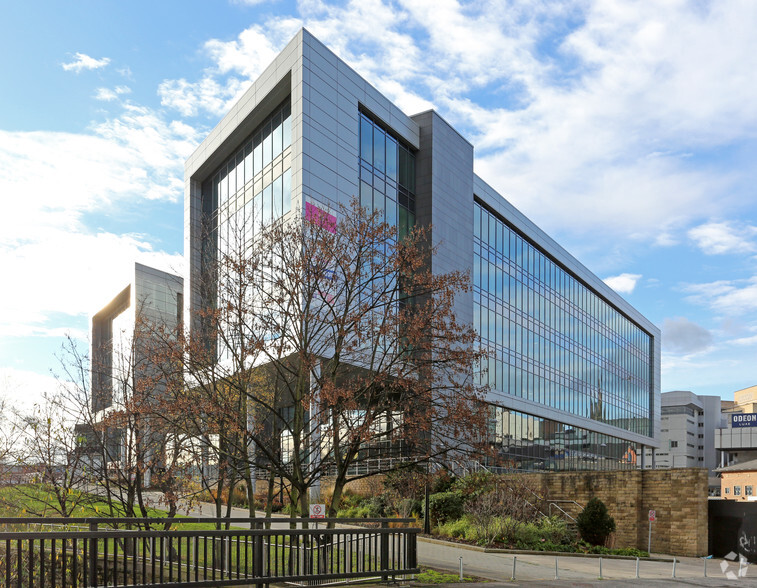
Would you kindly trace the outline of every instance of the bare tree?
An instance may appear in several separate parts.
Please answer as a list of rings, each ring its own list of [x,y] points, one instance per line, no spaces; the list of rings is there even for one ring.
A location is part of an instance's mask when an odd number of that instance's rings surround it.
[[[351,480],[425,461],[461,455],[475,448],[484,427],[485,411],[480,410],[483,392],[475,383],[472,372],[484,356],[472,327],[458,323],[453,311],[455,293],[468,287],[468,276],[458,272],[436,275],[429,270],[433,249],[428,244],[428,232],[418,228],[400,239],[396,229],[353,203],[336,211],[340,219],[312,206],[305,218],[263,226],[252,239],[240,239],[220,249],[203,285],[206,304],[192,320],[204,337],[186,338],[181,354],[190,379],[188,396],[196,399],[197,429],[204,427],[224,438],[222,465],[236,460],[285,479],[302,516],[308,514],[308,492],[325,475],[334,475],[335,483],[330,515],[337,511],[343,488]]]
[[[181,503],[188,495],[190,465],[183,461],[186,436],[166,428],[164,422],[154,417],[156,404],[176,382],[165,380],[163,369],[156,363],[162,359],[158,346],[159,342],[151,337],[156,328],[138,311],[135,322],[126,333],[114,333],[116,352],[108,348],[109,361],[93,361],[71,337],[65,343],[60,361],[63,372],[59,378],[69,412],[76,411],[75,435],[77,450],[92,499],[106,502],[105,516],[148,517],[150,506],[167,506],[169,516],[175,515]],[[101,401],[104,396],[108,399],[103,409]],[[93,389],[93,382],[97,383],[98,389]]]
[[[12,473],[17,470],[16,456],[16,452],[21,434],[22,428],[19,424],[16,412],[12,409],[8,400],[0,392],[0,487],[15,481]]]
[[[39,404],[35,405],[31,412],[20,416],[20,421],[23,427],[23,434],[21,442],[17,444],[15,463],[22,464],[25,472],[26,482],[15,486],[16,492],[31,499],[28,503],[32,515],[45,516],[52,511],[63,517],[70,517],[77,507],[85,501],[85,495],[80,491],[86,474],[78,447],[75,420],[72,416],[63,396],[59,394],[45,394]]]

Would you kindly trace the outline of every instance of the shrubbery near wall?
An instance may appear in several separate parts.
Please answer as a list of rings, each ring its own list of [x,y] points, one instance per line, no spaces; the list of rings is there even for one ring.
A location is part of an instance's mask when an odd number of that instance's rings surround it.
[[[592,497],[584,509],[577,517],[577,528],[583,540],[593,545],[605,545],[607,539],[611,533],[615,531],[616,525],[613,517],[609,515],[606,505],[598,497]]]

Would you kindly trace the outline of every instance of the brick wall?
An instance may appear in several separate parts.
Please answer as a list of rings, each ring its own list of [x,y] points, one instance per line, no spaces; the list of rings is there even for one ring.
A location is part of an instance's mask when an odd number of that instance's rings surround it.
[[[648,539],[648,510],[655,510],[657,519],[652,525],[652,552],[688,556],[706,555],[708,546],[708,493],[707,470],[696,468],[680,468],[661,470],[633,470],[609,472],[571,472],[534,474],[542,495],[551,500],[571,500],[585,506],[591,497],[596,496],[604,502],[617,523],[613,547],[635,547],[646,550]],[[557,503],[574,516],[569,503]]]
[[[721,497],[728,500],[747,501],[755,500],[755,496],[757,496],[757,471],[739,471],[735,472],[721,472]]]

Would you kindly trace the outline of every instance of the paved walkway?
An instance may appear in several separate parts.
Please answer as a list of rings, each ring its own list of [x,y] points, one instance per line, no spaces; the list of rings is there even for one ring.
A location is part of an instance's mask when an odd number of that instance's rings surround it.
[[[498,588],[502,586],[578,586],[582,587],[599,586],[679,586],[683,585],[704,586],[757,586],[757,565],[744,564],[740,571],[739,562],[720,559],[707,560],[707,578],[702,558],[677,557],[674,576],[673,556],[655,554],[654,560],[640,559],[637,579],[635,560],[588,556],[488,553],[462,545],[420,537],[418,543],[418,564],[458,574],[462,556],[464,574],[489,580],[480,588]],[[201,517],[215,517],[215,510],[211,503],[199,503],[183,514]],[[233,507],[231,517],[248,517],[248,510]],[[281,528],[289,528],[288,517],[282,516]],[[471,588],[477,584],[466,583],[447,585]],[[511,580],[515,558],[515,581]]]
[[[533,585],[596,586],[679,586],[683,584],[703,586],[734,586],[735,581],[741,586],[757,586],[757,566],[744,565],[739,578],[739,561],[707,560],[707,578],[704,577],[704,561],[699,558],[676,558],[674,580],[673,575],[673,558],[669,556],[654,557],[655,561],[639,559],[639,579],[636,578],[636,560],[601,558],[601,577],[600,572],[600,558],[582,556],[487,553],[437,541],[421,539],[418,546],[418,556],[421,564],[455,573],[459,572],[460,556],[463,560],[464,574],[485,578],[494,582],[482,585],[493,588],[499,584],[510,586],[524,584]],[[515,557],[515,582],[511,581]]]

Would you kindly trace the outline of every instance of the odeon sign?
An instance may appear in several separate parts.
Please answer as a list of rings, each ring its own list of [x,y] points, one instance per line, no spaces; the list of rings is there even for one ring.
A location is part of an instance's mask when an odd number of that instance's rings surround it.
[[[745,414],[732,414],[732,428],[747,427],[757,427],[757,413],[749,413]]]

